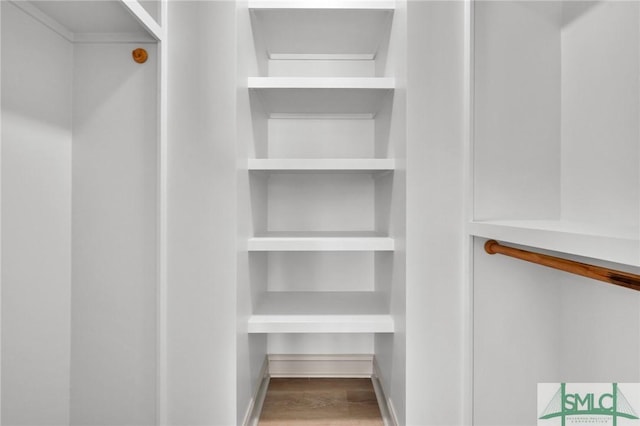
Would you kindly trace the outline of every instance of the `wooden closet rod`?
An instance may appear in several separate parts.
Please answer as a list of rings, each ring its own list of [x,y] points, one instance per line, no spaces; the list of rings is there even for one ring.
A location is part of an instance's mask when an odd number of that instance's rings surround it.
[[[552,256],[504,246],[494,240],[490,240],[485,243],[484,248],[487,253],[492,255],[497,253],[560,270],[624,287],[640,291],[640,275],[638,275],[574,261]]]

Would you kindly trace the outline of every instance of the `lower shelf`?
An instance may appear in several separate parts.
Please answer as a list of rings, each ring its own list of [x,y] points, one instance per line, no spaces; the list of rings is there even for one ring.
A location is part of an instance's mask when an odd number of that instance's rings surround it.
[[[394,333],[394,322],[385,299],[381,294],[373,292],[267,292],[256,304],[254,314],[248,319],[248,333]]]

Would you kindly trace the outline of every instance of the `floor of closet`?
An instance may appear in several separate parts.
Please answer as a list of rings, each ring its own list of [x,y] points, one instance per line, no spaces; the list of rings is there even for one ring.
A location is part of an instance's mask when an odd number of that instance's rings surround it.
[[[263,426],[277,426],[298,425],[302,423],[307,426],[383,426],[384,424],[371,379],[363,378],[338,379],[334,378],[271,378],[258,425]]]

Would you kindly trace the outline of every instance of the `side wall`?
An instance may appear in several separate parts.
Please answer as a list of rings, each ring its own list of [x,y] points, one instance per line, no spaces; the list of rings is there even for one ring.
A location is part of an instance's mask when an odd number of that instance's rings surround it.
[[[474,4],[475,37],[474,42],[475,104],[474,147],[474,220],[513,219],[560,219],[560,87],[561,81],[559,28],[561,13],[560,3],[554,2],[515,1],[481,1]]]
[[[249,92],[247,87],[248,77],[258,75],[250,14],[247,1],[236,1],[237,37],[237,57],[236,132],[235,146],[237,159],[237,232],[238,244],[236,292],[237,304],[237,371],[237,425],[242,424],[248,409],[253,407],[252,398],[262,378],[261,374],[266,357],[268,338],[266,334],[248,334],[248,317],[252,314],[254,301],[265,291],[267,276],[266,254],[260,256],[247,251],[245,241],[254,234],[254,214],[251,193],[256,190],[251,183],[247,167],[247,161],[254,146],[254,138],[259,139],[261,135],[255,134]]]
[[[72,216],[73,280],[71,302],[71,425],[155,425],[156,384],[157,252],[157,55],[155,45],[146,44],[150,59],[144,64],[136,64],[131,57],[131,44],[79,44],[74,47],[73,150],[73,211]]]
[[[390,334],[382,333],[375,335],[375,354],[381,382],[392,414],[400,424],[406,424],[406,401],[407,395],[406,368],[407,347],[406,343],[407,317],[406,294],[407,286],[407,174],[407,74],[407,34],[408,2],[400,0],[396,4],[390,34],[384,75],[394,77],[396,86],[391,103],[378,113],[376,121],[376,155],[384,155],[395,159],[397,166],[392,178],[379,180],[376,190],[376,228],[383,231],[388,228],[389,236],[395,240],[395,248],[392,257],[387,257],[387,253],[376,253],[376,290],[390,297],[390,311],[394,318],[395,332]]]
[[[169,4],[169,88],[168,159],[168,318],[167,349],[168,425],[214,425],[227,426],[236,424],[236,231],[236,162],[235,131],[236,115],[235,100],[236,92],[236,4],[230,1],[176,1]]]
[[[464,177],[463,104],[463,77],[464,3],[444,1],[409,1],[408,5],[407,158],[407,217],[406,362],[406,425],[462,425],[462,370],[463,298],[465,237],[463,223]]]
[[[10,3],[3,0],[2,7],[2,217],[2,392],[2,425],[29,425],[36,424],[63,425],[69,423],[71,248],[71,159],[72,45]]]
[[[638,165],[639,151],[639,68],[639,6],[637,2],[575,2],[564,7],[572,6],[582,12],[562,29],[562,73],[562,181],[561,192],[563,196],[562,219],[591,223],[602,223],[609,227],[613,223],[625,229],[634,229],[638,233],[640,194],[637,189],[640,176]]]
[[[489,256],[483,249],[484,239],[475,238],[474,246],[474,426],[525,425],[536,424],[536,395],[538,382],[556,382],[560,379],[562,350],[562,292],[559,282],[563,277],[562,273],[548,268],[499,255]]]

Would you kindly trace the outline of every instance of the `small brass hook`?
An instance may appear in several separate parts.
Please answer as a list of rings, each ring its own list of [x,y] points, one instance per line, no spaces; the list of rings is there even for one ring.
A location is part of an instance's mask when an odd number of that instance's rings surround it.
[[[146,50],[142,48],[138,48],[132,51],[132,56],[135,62],[139,63],[141,64],[146,62],[148,58],[148,54]]]

